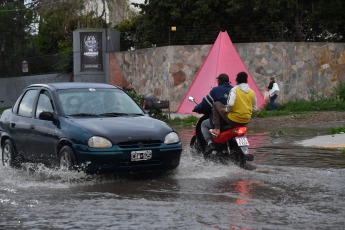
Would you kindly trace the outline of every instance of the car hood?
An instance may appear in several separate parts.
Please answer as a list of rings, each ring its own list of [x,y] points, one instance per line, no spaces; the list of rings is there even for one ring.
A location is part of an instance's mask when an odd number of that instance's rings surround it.
[[[116,144],[120,142],[125,142],[129,141],[133,142],[138,141],[146,141],[157,140],[164,141],[166,135],[174,130],[164,122],[159,120],[144,116],[135,117],[129,116],[127,117],[113,117],[91,118],[71,118],[71,121],[84,128],[91,132],[93,136],[98,136],[105,137],[112,141],[113,144]]]

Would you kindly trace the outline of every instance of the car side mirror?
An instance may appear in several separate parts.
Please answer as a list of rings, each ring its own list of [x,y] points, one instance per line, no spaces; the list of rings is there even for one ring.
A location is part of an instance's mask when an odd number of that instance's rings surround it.
[[[45,112],[41,112],[39,115],[39,119],[43,120],[52,121],[57,121],[58,119],[57,115],[55,113],[51,112],[43,111]]]

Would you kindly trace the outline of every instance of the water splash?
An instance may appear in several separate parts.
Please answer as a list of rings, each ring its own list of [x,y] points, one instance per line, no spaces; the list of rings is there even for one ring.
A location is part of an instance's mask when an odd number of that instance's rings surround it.
[[[185,147],[183,151],[181,159],[180,164],[173,176],[174,178],[179,179],[186,179],[190,178],[199,179],[206,179],[215,178],[226,177],[232,174],[238,173],[244,170],[237,166],[231,163],[227,165],[222,164],[218,163],[208,160],[204,159],[202,155],[197,153],[189,147]]]
[[[24,163],[18,168],[10,168],[0,167],[1,183],[19,188],[41,187],[42,188],[69,188],[71,185],[76,184],[85,183],[91,180],[90,176],[83,172],[69,171],[64,171],[51,168],[47,167],[42,164]]]

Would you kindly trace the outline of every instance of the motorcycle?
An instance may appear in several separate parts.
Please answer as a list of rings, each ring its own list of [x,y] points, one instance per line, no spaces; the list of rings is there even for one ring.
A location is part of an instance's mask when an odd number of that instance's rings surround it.
[[[206,146],[207,144],[202,134],[201,129],[201,124],[204,120],[209,119],[211,111],[207,114],[204,114],[199,118],[194,129],[193,136],[190,142],[190,147],[196,150],[199,154],[203,154],[204,158],[208,159],[212,159],[218,161],[222,163],[226,163],[230,161],[234,162],[242,167],[245,166],[247,161],[254,161],[254,156],[249,153],[249,143],[247,137],[245,136],[247,129],[246,127],[240,127],[232,128],[228,125],[221,126],[221,133],[217,136],[214,137],[213,141],[215,148],[209,152],[205,152]],[[190,96],[188,100],[197,104],[194,98]]]

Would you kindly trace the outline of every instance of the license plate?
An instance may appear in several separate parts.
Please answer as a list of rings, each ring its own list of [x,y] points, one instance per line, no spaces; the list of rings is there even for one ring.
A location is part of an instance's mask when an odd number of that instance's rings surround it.
[[[143,150],[139,151],[132,151],[131,154],[131,161],[139,161],[148,160],[152,158],[152,150]]]
[[[235,137],[236,141],[239,147],[240,146],[249,146],[249,143],[246,137],[244,136],[240,137]]]

